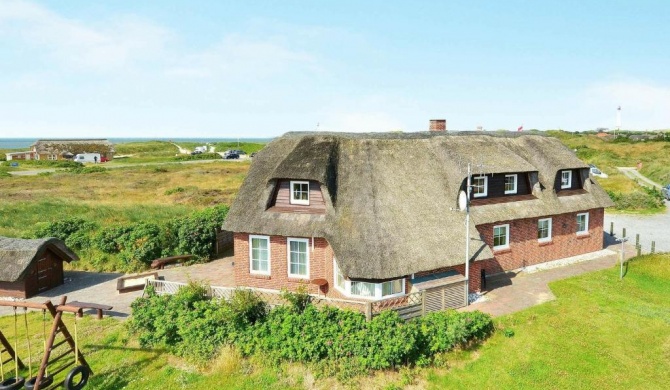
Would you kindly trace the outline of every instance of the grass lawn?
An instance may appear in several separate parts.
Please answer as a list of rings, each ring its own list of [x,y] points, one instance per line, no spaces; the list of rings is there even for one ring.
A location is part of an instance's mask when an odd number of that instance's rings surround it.
[[[512,329],[516,335],[507,339],[500,330],[478,350],[467,352],[453,353],[448,356],[452,368],[446,371],[432,370],[427,376],[432,388],[496,388],[513,389],[536,388],[587,389],[654,389],[667,388],[670,365],[670,254],[645,256],[631,262],[624,281],[618,281],[618,267],[552,283],[551,288],[559,299],[521,312],[497,319],[498,328]]]
[[[474,350],[452,352],[444,355],[445,367],[425,369],[402,369],[398,372],[382,372],[342,385],[333,378],[315,379],[307,367],[297,365],[267,366],[261,359],[242,359],[228,349],[204,371],[198,371],[163,350],[139,348],[135,339],[128,335],[123,323],[114,319],[98,321],[88,317],[78,323],[81,348],[96,373],[87,389],[176,389],[199,388],[249,389],[354,388],[389,389],[448,388],[504,389],[659,389],[667,387],[667,375],[670,363],[670,254],[645,256],[631,262],[624,281],[618,281],[618,267],[552,283],[551,287],[559,299],[496,320],[499,329],[493,337]],[[29,316],[33,351],[39,350],[42,340],[42,315],[35,313]],[[19,316],[19,348],[21,357],[27,360],[27,345],[22,317]],[[13,317],[0,317],[0,328],[13,343]],[[505,337],[503,329],[514,330],[514,337]],[[72,331],[72,315],[67,315],[66,323]]]

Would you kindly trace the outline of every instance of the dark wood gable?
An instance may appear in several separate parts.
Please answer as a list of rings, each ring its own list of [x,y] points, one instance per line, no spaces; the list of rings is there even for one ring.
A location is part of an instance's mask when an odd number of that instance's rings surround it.
[[[309,205],[301,205],[291,204],[290,199],[290,179],[277,180],[273,197],[271,201],[268,211],[294,213],[323,214],[326,212],[326,207],[322,192],[320,183],[313,181],[309,181]]]

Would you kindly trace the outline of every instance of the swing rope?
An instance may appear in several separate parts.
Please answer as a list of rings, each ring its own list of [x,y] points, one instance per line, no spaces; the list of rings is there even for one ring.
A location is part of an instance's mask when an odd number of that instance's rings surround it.
[[[42,309],[43,317],[43,322],[42,320],[43,328],[43,341],[44,355],[48,354],[47,353],[47,344],[46,323],[46,310]],[[45,368],[45,376],[48,376],[48,363]]]
[[[29,378],[33,378],[32,371],[32,359],[31,344],[29,334],[28,322],[27,313],[27,308],[24,308],[24,316],[25,324],[26,336],[28,347],[29,358],[28,362],[29,370]]]
[[[74,334],[75,350],[75,365],[77,364],[79,359],[78,358],[79,351],[78,348],[78,339],[77,320],[77,315],[75,312],[74,319]]]
[[[19,375],[18,368],[18,330],[17,321],[18,323],[17,316],[17,307],[14,307],[14,333],[15,337],[14,344],[15,369],[15,378],[18,382]]]
[[[4,365],[2,355],[2,353],[0,353],[0,373],[1,381],[4,382]]]

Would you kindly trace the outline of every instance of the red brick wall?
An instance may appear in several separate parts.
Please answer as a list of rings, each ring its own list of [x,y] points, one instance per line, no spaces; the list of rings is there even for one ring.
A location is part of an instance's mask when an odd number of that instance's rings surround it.
[[[493,227],[499,225],[510,224],[510,244],[508,249],[494,251],[494,259],[484,261],[484,267],[489,275],[493,273],[515,269],[540,263],[597,251],[603,249],[603,226],[604,208],[589,210],[589,230],[587,235],[577,235],[576,213],[571,213],[548,216],[541,218],[552,218],[552,240],[547,243],[539,243],[537,237],[537,228],[538,218],[521,219],[491,224],[478,225],[477,228],[486,243],[493,248]]]
[[[476,226],[478,230],[488,245],[492,248],[493,240],[493,226],[510,223],[510,248],[494,252],[494,259],[474,262],[470,266],[470,291],[481,291],[481,270],[485,269],[487,275],[586,253],[597,251],[603,248],[603,223],[604,209],[589,210],[589,234],[576,236],[576,213],[547,216],[552,218],[552,241],[547,243],[539,243],[537,239],[537,217]],[[315,285],[309,284],[307,280],[288,277],[288,268],[286,237],[270,236],[271,261],[270,259],[271,276],[249,274],[249,233],[234,233],[235,256],[234,272],[236,285],[277,290],[286,288],[293,291],[302,284],[307,285],[311,294],[325,294]],[[328,288],[325,295],[332,298],[354,299],[343,295],[334,287],[333,264],[333,250],[324,238],[314,238],[314,251],[311,250],[311,238],[308,237],[310,254],[310,279],[325,278],[328,282]],[[442,272],[452,269],[464,275],[464,264],[416,274],[419,276],[438,271]],[[409,278],[407,278],[406,291],[409,291]]]
[[[270,276],[250,274],[250,259],[249,259],[249,233],[234,233],[234,258],[235,258],[234,277],[236,286],[246,286],[246,287],[265,288],[265,289],[280,290],[283,288],[295,291],[300,285],[307,285],[309,293],[323,294],[318,286],[309,283],[309,280],[322,278],[328,281],[329,294],[332,293],[332,270],[333,253],[330,246],[324,238],[314,238],[314,250],[312,251],[312,237],[291,237],[291,238],[305,238],[309,240],[308,251],[309,251],[309,279],[288,278],[287,238],[282,236],[270,236]]]

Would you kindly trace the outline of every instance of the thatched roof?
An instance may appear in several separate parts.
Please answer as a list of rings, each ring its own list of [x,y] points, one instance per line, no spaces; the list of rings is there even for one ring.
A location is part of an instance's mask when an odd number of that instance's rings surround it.
[[[58,254],[64,260],[68,262],[78,260],[77,255],[70,250],[62,241],[56,238],[30,239],[23,239],[0,237],[0,281],[7,282],[14,282],[22,279],[29,268],[33,261],[43,255],[46,250],[50,249]]]
[[[224,224],[224,229],[237,232],[273,235],[326,238],[332,247],[344,274],[353,279],[387,279],[464,263],[465,243],[464,214],[456,210],[459,191],[465,180],[467,163],[486,164],[485,173],[536,172],[543,189],[534,188],[535,200],[472,207],[470,233],[472,261],[493,258],[490,248],[483,243],[474,225],[500,221],[572,212],[611,205],[609,197],[598,185],[587,179],[585,194],[558,198],[553,190],[554,180],[559,169],[589,168],[557,139],[538,135],[431,132],[427,133],[288,133],[267,145],[256,157]],[[284,213],[267,211],[277,179],[306,179],[321,182],[326,208],[326,215]]]
[[[32,146],[36,152],[40,153],[59,154],[67,153],[68,152],[73,154],[86,153],[114,153],[115,151],[113,144],[106,139],[42,139],[35,142]]]

